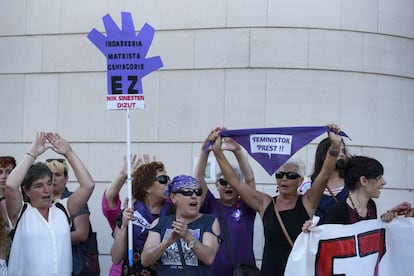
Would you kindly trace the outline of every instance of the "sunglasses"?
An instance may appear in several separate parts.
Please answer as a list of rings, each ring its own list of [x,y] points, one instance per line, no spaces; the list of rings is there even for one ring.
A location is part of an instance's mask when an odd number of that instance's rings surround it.
[[[52,162],[55,161],[62,163],[65,163],[67,161],[64,159],[58,158],[60,159],[46,159],[46,163]]]
[[[228,184],[228,182],[224,179],[218,179],[217,183],[218,181],[220,185],[223,186],[227,186]]]
[[[202,189],[200,188],[196,189],[183,189],[176,192],[174,193],[179,193],[185,196],[191,196],[195,193],[196,196],[201,196],[202,194]]]
[[[164,185],[168,183],[170,181],[170,177],[167,175],[160,175],[158,176],[154,179],[160,183],[160,184],[164,184]]]
[[[301,176],[298,174],[294,172],[276,172],[275,175],[276,179],[282,179],[286,174],[286,178],[291,180],[300,178]]]

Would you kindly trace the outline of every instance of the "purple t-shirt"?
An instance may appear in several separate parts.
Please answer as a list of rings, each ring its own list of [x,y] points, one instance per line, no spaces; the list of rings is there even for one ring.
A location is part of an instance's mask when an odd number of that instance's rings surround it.
[[[219,204],[224,218],[227,223],[227,227],[231,246],[235,257],[236,263],[244,262],[256,265],[253,249],[253,242],[254,224],[256,213],[257,212],[239,198],[233,206],[225,206],[219,202],[209,190],[200,211],[202,213],[214,214],[220,222],[220,215],[217,204]],[[233,275],[233,266],[224,240],[220,245],[215,259],[212,265],[213,275],[217,276],[222,275],[224,276]],[[223,227],[220,227],[221,231],[221,237],[224,239]]]

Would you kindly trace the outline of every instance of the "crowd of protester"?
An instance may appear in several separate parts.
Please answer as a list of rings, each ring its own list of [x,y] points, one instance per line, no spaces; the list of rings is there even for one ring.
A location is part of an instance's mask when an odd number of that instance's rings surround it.
[[[241,264],[247,265],[254,275],[283,275],[293,245],[299,234],[309,232],[315,215],[321,218],[318,224],[350,224],[378,218],[387,223],[399,216],[413,217],[414,210],[408,202],[400,203],[379,216],[374,199],[379,198],[381,189],[386,185],[383,165],[374,157],[350,155],[337,125],[331,124],[326,138],[319,143],[315,155],[313,171],[308,180],[302,160],[292,157],[275,172],[275,194],[271,195],[256,189],[256,181],[245,150],[233,139],[220,136],[224,128],[216,127],[207,134],[202,144],[194,175],[180,175],[170,178],[164,163],[146,155],[139,157],[135,153],[128,159],[124,156],[121,169],[112,182],[106,187],[102,197],[102,211],[110,226],[107,230],[112,236],[110,276],[131,275],[233,275],[233,271]],[[96,184],[83,163],[67,141],[57,133],[38,132],[27,152],[17,164],[13,156],[0,156],[0,276],[13,275],[100,275],[99,260],[91,261],[86,265],[80,265],[78,261],[80,252],[91,258],[91,252],[79,251],[81,245],[89,246],[94,233],[91,224],[88,202]],[[262,221],[264,233],[264,244],[261,268],[257,267],[253,249],[256,212]],[[211,188],[204,177],[210,153],[213,153],[220,169]],[[128,178],[127,169],[129,164],[131,169],[132,198],[120,198],[120,192]],[[73,170],[78,186],[73,192],[67,189],[69,167]],[[38,158],[49,149],[59,156],[39,163]],[[237,165],[232,164],[227,160],[226,151],[234,155]],[[132,225],[132,253],[129,247],[129,229]],[[38,254],[39,247],[46,253]]]

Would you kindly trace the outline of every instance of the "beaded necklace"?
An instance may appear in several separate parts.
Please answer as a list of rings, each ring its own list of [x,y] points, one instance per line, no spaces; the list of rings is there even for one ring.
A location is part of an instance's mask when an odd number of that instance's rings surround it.
[[[352,194],[350,192],[348,196],[348,197],[354,210],[356,214],[359,218],[364,219],[364,217],[361,216],[358,211],[350,195]],[[369,218],[370,216],[370,209],[367,204],[367,216],[365,218]]]

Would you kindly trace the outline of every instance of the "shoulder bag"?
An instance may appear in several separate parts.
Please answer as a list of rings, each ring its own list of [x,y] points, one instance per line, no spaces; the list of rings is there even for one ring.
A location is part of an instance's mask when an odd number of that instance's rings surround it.
[[[72,247],[73,265],[73,271],[72,275],[81,276],[85,275],[92,276],[96,276],[100,275],[99,254],[98,249],[96,232],[93,232],[91,225],[89,225],[89,233],[88,237],[86,241]]]

